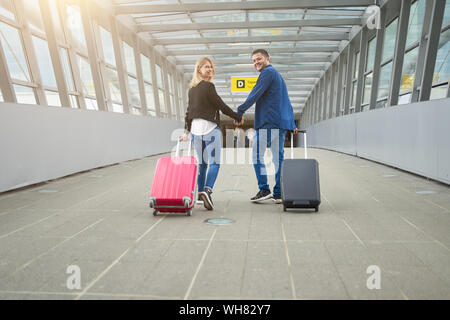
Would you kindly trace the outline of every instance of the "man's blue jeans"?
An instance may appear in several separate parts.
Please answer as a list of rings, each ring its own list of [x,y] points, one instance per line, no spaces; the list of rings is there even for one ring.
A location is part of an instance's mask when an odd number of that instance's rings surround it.
[[[267,129],[263,128],[257,130],[253,143],[252,156],[254,168],[258,183],[259,191],[270,191],[270,189],[267,180],[267,174],[266,167],[264,163],[264,154],[268,146],[272,153],[272,161],[275,167],[275,179],[276,183],[273,192],[274,196],[281,194],[280,176],[281,172],[281,165],[284,158],[284,144],[286,133],[286,129]]]
[[[220,129],[217,127],[206,135],[196,135],[192,134],[192,137],[199,167],[199,173],[197,182],[198,184],[198,192],[202,192],[206,187],[212,190],[218,174],[220,166],[220,162],[222,143],[222,134]]]

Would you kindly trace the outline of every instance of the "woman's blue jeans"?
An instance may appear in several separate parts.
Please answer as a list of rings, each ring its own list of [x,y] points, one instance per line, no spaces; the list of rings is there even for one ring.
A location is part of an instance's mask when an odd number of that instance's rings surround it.
[[[208,188],[212,190],[219,172],[222,143],[222,133],[218,126],[209,133],[205,135],[196,135],[192,134],[192,136],[194,147],[196,153],[199,166],[199,172],[197,184],[198,184],[198,192],[201,192]]]
[[[270,191],[270,189],[267,180],[267,174],[266,167],[264,163],[264,154],[268,146],[271,150],[272,154],[272,160],[275,167],[275,179],[276,183],[273,192],[273,196],[281,194],[280,176],[281,172],[281,167],[284,157],[284,144],[286,133],[286,129],[267,129],[263,128],[257,130],[253,143],[252,156],[254,168],[258,183],[259,191]]]

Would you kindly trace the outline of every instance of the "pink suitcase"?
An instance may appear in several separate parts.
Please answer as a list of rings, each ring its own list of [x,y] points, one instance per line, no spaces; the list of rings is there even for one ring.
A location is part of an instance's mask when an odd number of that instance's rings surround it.
[[[172,157],[162,157],[158,160],[150,193],[150,207],[154,209],[153,213],[155,216],[160,212],[175,212],[184,213],[189,216],[192,214],[192,210],[195,204],[196,199],[197,169],[197,162],[194,156],[179,156],[179,143],[178,141],[176,156]],[[189,142],[189,153],[190,155],[191,144]]]

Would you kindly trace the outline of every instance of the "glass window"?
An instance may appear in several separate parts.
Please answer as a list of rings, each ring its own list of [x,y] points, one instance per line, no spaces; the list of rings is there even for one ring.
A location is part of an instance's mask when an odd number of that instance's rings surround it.
[[[125,42],[123,42],[124,53],[126,66],[127,72],[133,74],[133,75],[137,75],[135,59],[134,53],[134,49]]]
[[[430,100],[444,98],[446,98],[447,94],[449,77],[450,77],[450,61],[449,57],[450,51],[450,29],[440,34],[440,39],[438,49],[436,63],[434,73],[433,82],[433,86],[431,90]]]
[[[10,74],[11,78],[15,79],[20,80],[31,82],[31,80],[24,52],[20,35],[18,30],[4,23],[0,22],[0,39],[3,49]]]
[[[25,13],[25,17],[32,31],[33,30],[37,31],[40,33],[44,33],[44,28],[43,24],[40,10],[39,1],[37,0],[23,0],[23,6]]]
[[[392,62],[390,62],[381,67],[380,74],[380,78],[378,92],[378,99],[387,97],[389,94],[389,87],[392,69]]]
[[[142,67],[143,76],[144,80],[150,83],[152,83],[151,71],[151,67],[149,58],[142,54],[140,54]]]
[[[434,71],[433,84],[436,84],[448,81],[450,74],[450,61],[449,57],[450,49],[450,29],[447,29],[445,32],[441,33],[439,42],[437,55],[435,67]]]
[[[117,102],[122,103],[120,88],[117,72],[116,70],[110,68],[106,68],[106,70],[108,81],[109,86],[112,100]]]
[[[138,107],[134,107],[134,105],[131,109],[131,114],[136,115],[141,115],[141,109]]]
[[[117,75],[117,71],[113,69],[109,68],[106,68],[106,72],[108,79],[108,83],[111,94],[111,100],[116,101],[122,103],[122,97],[120,93],[120,89],[119,78]]]
[[[353,82],[352,93],[352,99],[351,106],[353,106],[353,108],[356,104],[356,95],[357,85],[357,81],[355,81]]]
[[[398,105],[407,104],[409,104],[411,101],[412,94],[410,93],[406,93],[408,94],[400,95],[398,101]]]
[[[355,56],[354,62],[354,66],[353,70],[354,70],[353,74],[353,78],[356,78],[358,76],[359,66],[360,54],[358,51]]]
[[[445,26],[450,23],[450,1],[446,1],[445,11],[444,13],[443,22],[442,26]]]
[[[330,97],[331,93],[331,85],[330,80],[331,82],[331,74],[330,74],[327,81],[328,81],[327,90],[327,97],[326,102],[327,100],[326,106],[327,104],[326,113],[326,119],[327,119],[332,115],[329,115],[329,105],[330,107],[332,97]]]
[[[342,72],[342,82],[345,87],[346,82],[347,70],[347,56],[344,56]]]
[[[69,97],[72,109],[73,108],[78,108],[77,97],[73,95],[69,95]]]
[[[67,26],[70,31],[72,38],[72,44],[79,48],[84,50],[86,53],[86,43],[85,36],[80,13],[79,8],[75,6],[71,5],[66,7],[67,17]]]
[[[376,37],[373,38],[373,39],[369,41],[368,46],[367,56],[366,67],[366,71],[372,70],[374,62],[376,45]]]
[[[163,88],[164,88],[163,82],[162,71],[161,67],[157,64],[155,64],[156,73],[157,77],[157,83],[158,87]]]
[[[431,91],[430,98],[430,100],[441,99],[446,98],[447,96],[448,87],[448,83],[445,83],[445,84],[433,87]]]
[[[422,31],[422,27],[425,13],[426,0],[419,0],[411,5],[407,36],[406,47],[407,47],[416,42],[420,39]]]
[[[375,108],[382,108],[386,106],[387,102],[386,98],[385,100],[377,101]]]
[[[372,77],[373,73],[370,73],[364,77],[364,83],[363,100],[363,104],[368,104],[370,103],[370,99],[372,84]]]
[[[151,116],[156,116],[156,112],[154,104],[154,98],[153,87],[150,85],[146,83],[144,83],[144,85],[146,100],[148,112],[148,114],[153,115]]]
[[[160,108],[160,112],[163,113],[167,113],[167,111],[165,102],[164,91],[160,89],[158,89],[159,98]]]
[[[65,39],[63,31],[59,13],[58,10],[58,0],[49,0],[49,6],[53,24],[53,27],[56,34],[57,39],[61,42],[65,42]]]
[[[52,63],[50,53],[48,46],[47,41],[46,41],[34,36],[32,36],[33,43],[35,48],[36,56],[39,68],[42,83],[44,86],[56,88],[57,86]]]
[[[45,93],[47,101],[47,104],[50,106],[61,106],[61,103],[58,92],[50,91],[46,90]]]
[[[67,85],[69,91],[75,91],[73,79],[69,61],[68,53],[67,49],[64,48],[60,48],[60,53],[62,65],[64,72],[64,74]]]
[[[80,73],[81,81],[82,82],[83,90],[86,95],[95,96],[95,88],[89,63],[87,59],[78,55],[77,56],[77,61]]]
[[[400,91],[401,94],[412,90],[414,82],[415,76],[417,59],[419,48],[420,47],[415,47],[415,48],[411,50],[405,54],[404,59],[402,73],[402,77]]]
[[[94,99],[86,98],[85,100],[86,108],[89,110],[98,110],[98,106],[96,100]]]
[[[139,91],[138,80],[130,76],[128,76],[128,80],[130,91],[130,93],[131,103],[136,106],[140,106],[141,105]]]
[[[113,112],[123,113],[123,106],[120,104],[113,103],[112,105],[113,107]]]
[[[386,27],[384,38],[384,42],[382,58],[382,62],[383,62],[389,59],[392,59],[394,54],[396,41],[397,30],[398,18],[397,18]]]
[[[168,74],[169,86],[169,93],[172,94],[174,93],[173,81],[173,77],[171,73]]]
[[[176,111],[174,110],[173,97],[172,95],[171,95],[169,95],[169,104],[172,110],[172,112]]]
[[[100,29],[100,33],[103,51],[104,57],[105,62],[111,65],[116,66],[114,51],[113,42],[112,37],[110,32],[101,27],[99,27]]]
[[[37,104],[35,97],[33,88],[17,85],[14,84],[13,87],[16,95],[17,101],[18,103],[27,104]]]
[[[15,20],[14,12],[11,0],[0,0],[0,16],[3,16],[8,18],[12,20]]]

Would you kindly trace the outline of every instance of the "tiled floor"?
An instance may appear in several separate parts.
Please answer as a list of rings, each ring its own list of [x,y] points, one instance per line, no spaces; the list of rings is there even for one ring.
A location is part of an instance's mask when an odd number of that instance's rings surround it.
[[[153,216],[148,204],[148,194],[158,156],[145,158],[74,175],[28,188],[0,195],[0,299],[450,299],[450,187],[379,164],[347,155],[319,149],[310,149],[309,156],[319,161],[322,203],[318,213],[308,210],[291,210],[283,212],[282,206],[273,203],[253,204],[248,199],[258,191],[253,169],[249,163],[237,165],[223,163],[214,190],[213,197],[216,209],[211,212],[198,205],[191,217],[173,214]],[[210,217],[224,217],[235,221],[229,225],[217,226],[204,223]],[[302,157],[302,149],[295,151],[296,156]],[[67,269],[75,265],[79,273]]]

